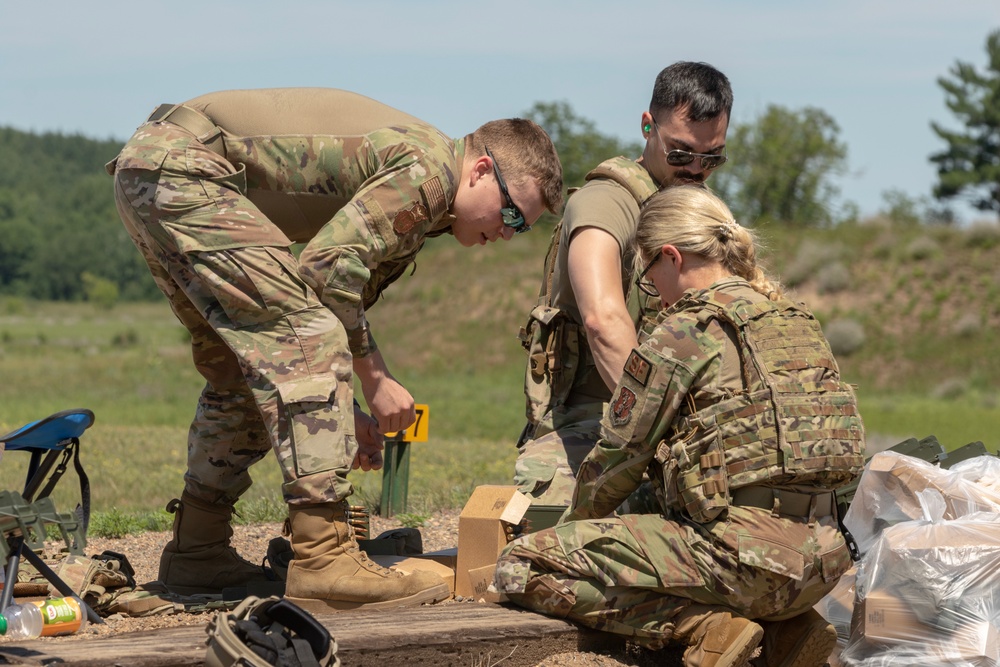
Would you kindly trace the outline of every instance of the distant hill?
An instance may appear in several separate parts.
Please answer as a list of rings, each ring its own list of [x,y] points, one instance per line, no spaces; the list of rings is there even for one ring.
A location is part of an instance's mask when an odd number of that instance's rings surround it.
[[[766,245],[763,261],[787,286],[791,297],[804,302],[816,313],[833,345],[846,379],[872,390],[944,397],[972,389],[991,394],[1000,389],[1000,339],[1000,225],[982,224],[965,229],[896,225],[875,218],[862,223],[817,230],[787,230],[774,225],[758,231]],[[447,237],[431,241],[418,258],[414,275],[401,278],[370,312],[376,336],[397,363],[417,373],[450,364],[474,372],[511,364],[523,368],[524,356],[515,335],[535,301],[550,230],[539,229],[508,242],[466,250]]]

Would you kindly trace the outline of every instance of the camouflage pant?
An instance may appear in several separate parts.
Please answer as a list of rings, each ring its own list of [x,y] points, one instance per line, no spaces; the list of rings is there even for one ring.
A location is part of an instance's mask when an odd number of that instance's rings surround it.
[[[195,365],[207,382],[189,433],[186,490],[207,502],[234,502],[252,483],[247,469],[273,449],[283,471],[285,499],[293,503],[315,503],[343,499],[353,491],[346,477],[358,447],[354,436],[352,362],[343,326],[300,279],[288,238],[245,197],[245,173],[195,140],[191,134],[166,122],[141,125],[117,159],[114,197],[123,222],[178,319],[190,331]]]
[[[603,403],[594,403],[550,411],[537,426],[533,438],[520,445],[516,463],[514,480],[520,491],[532,497],[533,504],[570,505],[577,473],[583,461],[593,448],[599,436]]]
[[[532,504],[569,506],[572,500],[577,474],[583,461],[592,450],[600,437],[603,403],[592,403],[550,411],[537,426],[533,438],[521,444],[515,466],[514,481],[519,490],[532,498]],[[618,513],[659,513],[660,507],[649,483],[643,483],[618,509]]]
[[[728,520],[702,525],[668,520],[658,515],[627,515],[617,518],[569,522],[519,538],[508,545],[499,558],[495,578],[496,587],[518,605],[555,617],[569,618],[591,628],[623,635],[648,648],[661,648],[671,641],[678,617],[692,604],[722,606],[750,619],[777,620],[804,613],[833,588],[841,574],[852,565],[847,549],[832,517],[819,518],[811,525],[804,520],[773,516],[766,510],[730,508]]]

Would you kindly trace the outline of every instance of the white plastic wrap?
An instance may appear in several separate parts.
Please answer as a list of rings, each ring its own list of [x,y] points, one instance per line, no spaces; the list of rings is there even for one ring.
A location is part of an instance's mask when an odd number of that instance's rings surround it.
[[[840,656],[843,664],[853,667],[998,667],[1000,659],[1000,513],[974,513],[952,520],[942,518],[948,506],[945,496],[938,491],[924,490],[916,496],[926,517],[887,527],[859,564],[856,582],[856,593],[850,640]]]
[[[855,539],[862,554],[869,552],[885,527],[920,518],[923,514],[916,496],[921,490],[932,489],[938,491],[945,502],[944,519],[953,519],[980,511],[1000,512],[1000,491],[970,480],[967,476],[976,475],[985,480],[987,473],[969,473],[966,466],[961,471],[944,469],[920,459],[890,451],[874,455],[866,465],[844,520],[846,526]],[[955,464],[957,468],[977,459]]]
[[[837,648],[834,653],[838,655],[842,652],[849,642],[855,597],[855,587],[857,572],[857,567],[853,567],[842,575],[834,589],[817,603],[814,608],[826,621],[833,625],[837,633]]]
[[[970,481],[985,487],[996,494],[1000,494],[1000,457],[992,455],[983,455],[955,463],[949,470]]]

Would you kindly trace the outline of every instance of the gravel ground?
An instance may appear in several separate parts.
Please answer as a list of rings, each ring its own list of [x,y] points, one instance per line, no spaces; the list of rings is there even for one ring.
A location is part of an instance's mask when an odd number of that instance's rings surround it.
[[[87,554],[96,554],[108,549],[125,554],[136,571],[136,580],[141,583],[156,580],[159,556],[171,533],[149,533],[117,539],[103,538],[89,538],[86,550]],[[622,651],[609,655],[585,652],[564,653],[552,656],[539,663],[536,667],[635,667],[658,664],[681,664],[672,660],[665,662],[666,654],[655,655]],[[123,633],[189,625],[203,625],[208,621],[205,614],[183,614],[137,618],[114,616],[106,618],[104,626],[90,625],[82,635],[94,639]],[[420,528],[425,553],[455,547],[458,540],[458,510],[435,513]],[[260,560],[266,552],[268,541],[281,533],[281,524],[235,526],[233,544],[243,557],[255,562]],[[387,530],[401,526],[397,520],[371,517],[371,535],[376,536]],[[453,600],[442,604],[455,604]]]

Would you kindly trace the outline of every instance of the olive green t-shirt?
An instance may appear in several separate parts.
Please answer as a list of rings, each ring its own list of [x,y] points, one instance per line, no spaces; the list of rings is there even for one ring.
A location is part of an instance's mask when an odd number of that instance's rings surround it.
[[[628,294],[634,253],[633,246],[639,212],[638,202],[627,189],[610,179],[594,179],[570,196],[564,211],[559,251],[552,277],[551,304],[572,317],[579,324],[583,324],[568,273],[568,250],[573,234],[579,230],[591,227],[603,230],[612,236],[618,244],[622,260],[622,294]]]

